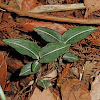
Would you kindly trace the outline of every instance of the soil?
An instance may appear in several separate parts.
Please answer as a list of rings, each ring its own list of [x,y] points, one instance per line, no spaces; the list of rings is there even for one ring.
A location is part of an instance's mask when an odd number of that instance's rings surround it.
[[[8,56],[7,57],[6,59],[7,67],[7,73],[6,82],[4,90],[5,94],[8,99],[6,100],[28,100],[32,94],[36,86],[35,84],[30,85],[28,84],[36,78],[36,75],[31,75],[24,77],[19,77],[19,74],[20,70],[23,66],[25,64],[33,60],[32,58],[19,54],[17,51],[1,41],[4,39],[17,38],[21,38],[32,41],[39,45],[40,48],[44,46],[46,43],[44,40],[33,31],[31,32],[26,32],[16,27],[22,22],[23,23],[29,23],[33,21],[33,20],[37,21],[41,21],[48,22],[43,20],[30,18],[25,17],[20,17],[16,14],[15,13],[3,12],[3,14],[1,10],[0,15],[1,15],[0,32],[0,52],[3,53],[4,57]],[[64,77],[71,79],[78,79],[80,78],[79,73],[82,73],[84,78],[81,80],[86,86],[88,90],[91,90],[90,84],[92,83],[95,77],[97,71],[100,70],[98,67],[92,68],[89,73],[84,74],[83,68],[85,63],[88,61],[92,62],[93,63],[100,63],[100,26],[98,25],[90,25],[97,28],[99,29],[93,33],[86,38],[72,45],[71,46],[69,50],[71,52],[72,52],[79,57],[79,61],[71,63],[67,62],[60,62],[60,66],[58,67],[59,73],[58,71],[58,76],[52,80],[50,81],[55,85],[52,87],[56,92],[57,95],[60,92],[58,88],[57,83],[57,81],[60,87],[62,83],[59,82],[59,76],[65,68],[67,64],[70,64],[70,68],[68,69],[68,73],[69,77],[67,77],[67,75],[63,77],[63,82],[66,81]],[[62,17],[77,18],[84,18],[85,12],[85,10],[71,10],[71,11],[44,13],[42,14],[47,15],[49,15]],[[53,4],[58,3],[56,4],[61,4],[68,3],[66,4],[77,3],[83,3],[83,0],[56,0],[52,1],[48,0],[44,1],[45,0],[42,0],[38,2],[40,2],[43,4]],[[52,70],[57,69],[54,62],[51,63],[42,65],[43,69],[42,70],[42,76],[46,75],[46,74],[51,72]],[[86,24],[83,25],[81,24],[66,23],[62,22],[58,22],[48,21],[50,22],[60,24],[62,24],[67,30],[72,28],[76,26],[90,26]],[[98,16],[92,16],[89,16],[89,18],[98,18]],[[44,88],[42,88],[38,86],[37,87],[42,90]],[[7,16],[7,15],[11,17],[9,18],[4,17]],[[76,72],[75,73],[75,68],[78,71]],[[93,78],[89,78],[92,76],[93,76]]]

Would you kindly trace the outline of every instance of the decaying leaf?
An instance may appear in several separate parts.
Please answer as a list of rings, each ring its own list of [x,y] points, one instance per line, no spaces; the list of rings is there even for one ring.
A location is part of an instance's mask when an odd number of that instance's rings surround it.
[[[85,80],[88,74],[89,76],[91,73],[92,68],[95,68],[95,64],[89,61],[86,61],[84,65],[84,69],[83,80]]]
[[[8,69],[13,73],[24,66],[24,65],[20,60],[9,57],[8,58],[6,62],[8,66]]]
[[[20,9],[20,8],[17,3],[16,0],[10,0],[8,5],[16,9]]]
[[[33,28],[42,27],[47,27],[56,31],[57,31],[62,34],[68,30],[63,26],[63,25],[55,23],[50,22],[36,21],[32,21],[34,22],[26,23],[23,25],[19,25],[16,27],[26,32],[32,32],[33,30]]]
[[[57,75],[57,70],[56,69],[54,70],[50,73],[44,76],[43,80],[50,80],[56,77]]]
[[[85,86],[85,84],[83,84],[80,80],[76,79],[72,79],[70,80],[69,80],[63,83],[62,87],[61,85],[61,90],[62,100],[91,100],[90,94],[88,90]]]
[[[23,0],[16,0],[16,2],[18,5],[21,11],[22,8],[22,4]]]
[[[59,73],[59,76],[57,84],[58,87],[61,86],[64,80],[64,78],[70,77],[69,76],[69,72],[70,64],[67,64],[65,68],[64,69],[60,75]]]
[[[37,6],[42,5],[41,3],[40,3],[36,0],[23,0],[22,5],[22,10],[27,11],[32,9]]]
[[[0,52],[0,84],[3,90],[4,90],[4,89],[6,82],[5,80],[7,75],[7,67],[6,62],[4,58],[3,53]]]
[[[93,75],[94,77],[97,72],[99,68],[100,69],[100,67],[98,65],[98,63],[87,61],[86,61],[84,65],[84,72],[83,77],[83,81],[87,86],[88,88],[89,84],[89,83],[90,78],[89,80],[90,76],[92,79]]]
[[[77,67],[71,67],[70,69],[70,73],[71,72],[76,76],[77,76],[78,79],[79,77],[79,71]]]
[[[85,5],[86,9],[85,18],[93,12],[99,10],[100,10],[100,0],[84,0]]]
[[[43,92],[42,92],[37,88],[35,88],[35,89],[32,96],[31,96],[30,100],[56,100],[56,99],[50,91],[49,88],[47,90],[43,90]]]
[[[95,80],[92,84],[90,94],[91,96],[91,100],[100,100],[100,73],[95,79]]]

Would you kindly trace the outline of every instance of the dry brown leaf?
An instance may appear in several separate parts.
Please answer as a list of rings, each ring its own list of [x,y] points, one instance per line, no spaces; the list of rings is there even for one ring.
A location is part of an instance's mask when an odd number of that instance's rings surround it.
[[[86,61],[84,65],[84,69],[83,80],[82,80],[87,86],[88,88],[89,86],[89,81],[90,83],[89,79],[90,77],[93,73],[92,74],[92,69],[95,68],[95,64],[93,62],[87,61]]]
[[[36,87],[34,91],[32,96],[31,96],[30,100],[56,100],[56,99],[50,91],[49,88],[47,90],[43,90],[43,92],[42,92]]]
[[[16,0],[10,0],[8,5],[12,7],[12,8],[19,9],[20,9],[19,5],[17,4]]]
[[[5,80],[7,75],[7,67],[6,60],[4,58],[3,53],[0,52],[0,84],[3,90],[4,90],[4,89],[6,82]]]
[[[77,76],[78,79],[79,77],[79,73],[78,68],[75,67],[71,67],[70,69],[70,73],[71,72],[76,76]]]
[[[59,73],[59,77],[57,81],[57,86],[60,87],[63,82],[65,78],[69,77],[69,72],[70,64],[67,64],[65,68],[64,69],[60,75]]]
[[[4,13],[0,12],[0,22],[1,24],[3,14]]]
[[[89,16],[87,15],[89,15],[93,12],[99,10],[100,10],[100,0],[84,0],[84,2],[86,9],[85,18]]]
[[[90,93],[91,97],[91,100],[100,100],[100,75],[98,75],[95,79],[95,80],[92,84]]]
[[[96,65],[92,62],[88,61],[86,61],[84,65],[84,71],[83,78],[84,82],[85,80],[87,76],[87,75],[91,75],[91,72],[93,68],[95,68]]]
[[[2,41],[0,39],[0,46],[3,46],[8,45],[6,44]],[[1,35],[0,34],[0,36],[1,36]]]
[[[18,5],[21,11],[22,8],[22,4],[23,0],[16,0],[16,2]]]
[[[85,86],[85,84],[83,84],[80,80],[76,79],[72,79],[70,80],[69,80],[63,83],[62,87],[61,85],[61,90],[62,100],[91,100],[90,94],[88,90]]]
[[[33,30],[33,28],[42,27],[47,27],[56,31],[57,31],[62,34],[68,30],[61,24],[59,24],[50,22],[36,21],[32,21],[34,22],[26,23],[23,25],[19,25],[16,27],[26,32],[32,32]]]
[[[54,70],[50,73],[44,76],[43,75],[43,80],[50,80],[56,77],[57,77],[57,70],[56,69]]]
[[[24,66],[24,65],[20,60],[9,57],[8,58],[6,62],[8,66],[8,69],[13,73]]]
[[[94,62],[86,61],[85,65],[84,63],[84,68],[83,81],[87,86],[88,88],[89,84],[90,83],[91,83],[93,79],[92,78],[93,76],[94,78],[97,74],[98,76],[98,74],[100,70],[100,63],[98,62]],[[91,77],[91,80],[90,78]]]
[[[23,0],[22,5],[22,10],[27,11],[32,9],[40,5],[43,5],[36,0]]]

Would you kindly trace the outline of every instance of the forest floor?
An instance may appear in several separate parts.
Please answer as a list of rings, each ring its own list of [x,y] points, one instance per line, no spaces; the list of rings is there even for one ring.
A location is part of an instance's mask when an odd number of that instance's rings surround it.
[[[0,84],[2,87],[4,92],[7,99],[8,100],[50,100],[87,100],[85,99],[92,100],[99,100],[100,98],[100,97],[97,93],[100,93],[99,89],[100,85],[98,85],[100,82],[99,69],[100,71],[100,16],[100,9],[98,9],[97,5],[94,5],[94,11],[91,11],[91,6],[90,8],[74,10],[65,11],[51,12],[45,12],[38,14],[25,13],[27,12],[27,11],[32,9],[37,6],[42,5],[67,4],[84,3],[85,0],[43,0],[39,1],[33,0],[0,0],[0,8],[1,6],[0,13],[0,67]],[[34,83],[35,77],[36,79],[37,74],[21,77],[19,75],[20,70],[24,65],[33,60],[33,59],[24,55],[19,54],[16,50],[12,48],[3,42],[3,39],[17,38],[21,38],[32,41],[39,45],[40,48],[44,46],[47,43],[38,35],[37,35],[33,28],[42,27],[47,27],[56,31],[57,31],[62,34],[68,30],[77,26],[92,26],[96,28],[98,28],[98,30],[94,32],[90,35],[84,39],[74,44],[73,43],[69,49],[69,52],[72,52],[79,57],[79,61],[71,62],[73,63],[67,62],[63,63],[61,59],[59,57],[59,61],[60,65],[56,68],[56,62],[52,62],[47,64],[42,65],[42,73],[40,77],[47,76],[45,75],[51,74],[52,78],[51,76],[50,82],[53,84],[46,90],[44,89]],[[85,10],[89,9],[90,13],[87,14]],[[98,4],[98,0],[95,0],[94,4]],[[87,0],[89,1],[93,4],[93,0]],[[88,6],[88,2],[87,5],[85,6]],[[8,5],[7,7],[5,6]],[[54,17],[49,17],[52,16]]]

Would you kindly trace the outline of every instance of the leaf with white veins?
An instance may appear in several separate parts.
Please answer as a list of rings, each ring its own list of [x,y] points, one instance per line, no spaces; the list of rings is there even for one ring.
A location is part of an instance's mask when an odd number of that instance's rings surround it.
[[[66,44],[72,44],[77,42],[81,40],[89,35],[93,32],[97,30],[98,29],[91,26],[78,26],[76,27],[75,27],[71,29],[70,29],[62,35],[62,41]]]
[[[39,28],[34,28],[34,31],[38,32],[36,33],[39,34],[45,41],[50,42],[61,42],[61,34],[58,32],[53,30],[46,27],[37,27]]]
[[[51,62],[57,59],[60,55],[66,53],[64,52],[68,51],[68,49],[70,46],[70,44],[66,44],[58,42],[54,43],[49,43],[44,47],[41,49],[39,54],[40,58],[39,62],[42,63],[46,63]]]
[[[50,86],[52,86],[51,82],[48,80],[39,80],[38,82],[37,80],[37,85],[39,85],[46,89]]]
[[[26,55],[33,58],[34,59],[39,59],[39,55],[38,57],[39,53],[40,48],[39,50],[39,48],[35,43],[28,40],[20,39],[4,39],[3,42],[4,42],[15,49],[16,50],[20,53],[24,55]]]
[[[27,64],[22,67],[20,72],[19,76],[25,76],[30,75],[36,73],[32,71],[32,63],[34,62],[31,62]]]
[[[32,71],[36,73],[39,71],[40,67],[40,64],[37,60],[33,62],[32,67]]]
[[[72,62],[80,60],[79,59],[76,55],[71,52],[67,52],[63,55],[63,59],[69,61],[67,62]]]

